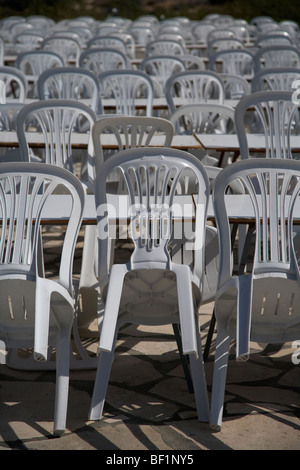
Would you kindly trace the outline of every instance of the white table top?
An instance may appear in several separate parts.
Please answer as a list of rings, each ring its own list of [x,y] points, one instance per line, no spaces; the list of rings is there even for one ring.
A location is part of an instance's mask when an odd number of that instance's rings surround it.
[[[239,151],[240,149],[238,140],[238,136],[235,134],[202,134],[196,133],[195,136],[203,147],[208,150],[229,151]],[[265,149],[265,139],[264,135],[260,134],[248,134],[247,137],[248,141],[249,151],[260,151]],[[291,148],[295,151],[300,151],[300,135],[298,136],[291,136]]]
[[[153,100],[153,109],[168,109],[168,105],[165,97],[155,97]],[[102,98],[101,101],[104,109],[113,109],[117,106],[114,98]],[[143,98],[137,98],[135,101],[135,105],[137,109],[145,109],[147,104],[147,99]],[[174,102],[177,107],[188,104],[186,98],[175,97]],[[231,107],[235,108],[239,101],[240,100],[229,99],[225,99],[223,104]],[[30,103],[38,101],[37,99],[30,98],[26,98],[25,104],[30,104]],[[208,100],[208,103],[219,104],[219,100],[210,99],[212,100]],[[90,104],[90,100],[82,99],[79,101],[86,104]]]
[[[200,148],[201,145],[194,135],[174,135],[172,140],[171,147],[181,149],[195,148]],[[2,131],[0,134],[0,146],[5,147],[17,147],[19,145],[16,132],[12,131]],[[81,133],[74,133],[72,135],[72,145],[76,148],[87,148],[90,136],[89,134]],[[28,132],[28,141],[30,146],[35,147],[43,147],[44,143],[43,134],[39,132]],[[115,149],[119,147],[114,136],[109,134],[103,134],[101,137],[101,141],[104,149],[105,148]],[[156,147],[163,147],[164,141],[164,135],[157,135],[151,142],[151,146]]]
[[[255,218],[253,206],[249,195],[225,195],[225,203],[231,223],[246,223],[253,222]],[[68,213],[72,198],[68,195],[52,195],[44,209],[44,214],[47,214],[43,218],[41,223],[58,224],[64,224],[67,220],[66,213]],[[107,194],[107,207],[98,208],[98,215],[103,214],[108,209],[109,219],[111,223],[120,223],[128,221],[131,208],[128,202],[128,197],[125,195]],[[174,221],[191,220],[195,217],[195,202],[193,196],[186,195],[182,196],[176,196],[172,207]],[[96,224],[96,208],[94,195],[88,194],[86,197],[83,218],[83,224]],[[212,197],[210,197],[208,205],[207,214],[208,220],[214,220],[215,218]],[[295,206],[295,220],[300,220],[300,197]],[[287,208],[289,203],[288,196],[285,203]]]

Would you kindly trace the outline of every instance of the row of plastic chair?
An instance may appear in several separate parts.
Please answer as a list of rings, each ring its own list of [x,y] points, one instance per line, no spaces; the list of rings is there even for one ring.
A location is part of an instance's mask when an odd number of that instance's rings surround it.
[[[0,67],[0,77],[7,85],[7,99],[23,102],[28,95],[34,97],[43,99],[47,97],[66,98],[90,98],[93,109],[102,112],[101,103],[101,97],[110,97],[104,84],[108,76],[120,77],[120,81],[125,80],[125,75],[138,78],[143,81],[148,89],[153,88],[153,92],[144,93],[145,97],[150,94],[154,96],[166,96],[171,112],[174,112],[173,96],[186,97],[187,103],[192,99],[201,100],[215,97],[221,102],[226,98],[237,99],[254,91],[266,89],[291,89],[291,85],[298,77],[297,67],[280,67],[264,69],[254,76],[250,85],[246,79],[236,73],[217,73],[213,71],[193,70],[186,70],[183,60],[179,58],[166,57],[148,58],[142,62],[140,71],[126,69],[106,71],[97,75],[94,65],[100,63],[83,59],[80,67],[63,67],[57,54],[49,53],[40,53],[36,51],[28,54],[23,54],[18,58],[17,67]],[[34,75],[25,75],[29,70]],[[35,85],[29,85],[32,80]],[[29,92],[30,86],[34,88]],[[228,57],[227,52],[223,57]],[[44,70],[49,65],[50,69]],[[148,108],[147,113],[152,113]]]
[[[109,17],[102,21],[97,21],[92,17],[80,17],[72,19],[66,19],[55,23],[49,18],[36,15],[27,17],[11,17],[5,18],[1,21],[1,25],[4,30],[18,31],[32,27],[36,29],[53,29],[53,27],[60,28],[87,27],[95,34],[103,30],[110,31],[116,29],[128,30],[137,27],[146,27],[152,30],[156,34],[172,31],[176,31],[179,26],[186,36],[188,30],[192,28],[195,29],[198,25],[207,24],[213,25],[215,29],[230,28],[236,26],[242,26],[248,29],[253,35],[255,30],[260,33],[272,30],[285,30],[295,34],[300,29],[296,22],[284,20],[279,23],[269,17],[253,18],[249,23],[242,19],[235,19],[228,15],[213,15],[207,15],[200,21],[192,21],[187,17],[177,17],[160,20],[154,15],[143,15],[133,21],[127,18],[123,18],[119,16]]]
[[[153,312],[153,302],[157,305],[161,303],[163,308],[163,312],[166,312],[167,305],[171,306],[170,315],[168,318],[162,314],[156,319],[151,317],[151,321],[156,322],[161,321],[163,316],[163,321],[180,322],[182,333],[184,352],[190,354],[195,395],[196,399],[199,419],[208,421],[208,405],[205,381],[203,374],[201,345],[199,336],[197,315],[194,309],[192,299],[193,291],[189,285],[191,278],[187,267],[178,268],[175,264],[175,258],[170,257],[166,250],[169,239],[168,237],[160,243],[153,243],[146,237],[139,237],[134,238],[135,242],[135,248],[130,265],[120,267],[116,266],[111,273],[110,277],[112,283],[109,289],[107,282],[110,265],[106,263],[109,258],[107,250],[109,249],[107,239],[103,239],[101,232],[98,235],[101,241],[100,247],[98,272],[97,273],[99,283],[96,284],[96,289],[98,288],[101,295],[101,299],[106,302],[105,307],[105,311],[103,319],[103,331],[100,338],[99,347],[101,351],[94,394],[91,408],[90,417],[93,419],[100,419],[104,403],[107,383],[109,378],[109,374],[117,331],[123,320],[126,321],[136,321],[141,322],[144,320],[143,316],[147,314],[146,304],[143,301],[143,308],[141,313],[136,303],[132,300],[131,291],[135,288],[134,283],[139,281],[139,275],[142,283],[145,287],[144,295],[148,298],[148,289],[143,270],[145,262],[147,265],[147,272],[150,277],[150,283],[152,293],[153,291],[153,286],[157,285],[158,289],[149,305],[151,312]],[[207,174],[199,161],[185,152],[176,151],[164,149],[159,149],[159,155],[165,155],[165,159],[157,155],[157,149],[142,150],[134,152],[130,149],[124,154],[121,153],[114,157],[109,157],[105,163],[100,162],[98,170],[96,169],[98,176],[96,176],[96,184],[89,186],[90,190],[95,191],[96,202],[102,205],[105,201],[106,193],[106,180],[108,175],[115,169],[121,170],[121,175],[126,176],[124,182],[125,186],[122,185],[123,191],[127,184],[131,189],[130,193],[134,194],[133,188],[144,188],[145,194],[149,191],[153,191],[153,185],[148,186],[151,181],[157,181],[153,176],[157,172],[158,177],[163,177],[165,181],[169,181],[168,185],[162,185],[162,187],[166,186],[167,194],[167,200],[171,206],[173,196],[180,188],[180,194],[184,188],[189,187],[189,191],[195,192],[195,181],[199,183],[197,187],[199,197],[203,198],[205,193],[206,200],[209,193],[208,184],[208,177],[203,175]],[[248,158],[246,164],[240,168],[235,166],[236,164],[228,166],[228,169],[220,171],[223,176],[218,177],[217,183],[214,186],[220,194],[219,198],[214,198],[215,201],[223,201],[221,194],[225,193],[225,189],[231,182],[227,175],[232,171],[238,180],[247,181],[248,176],[244,177],[244,173],[239,173],[238,170],[244,170],[245,167],[252,178],[256,167],[260,168],[260,174],[266,175],[257,177],[260,184],[259,195],[263,187],[271,191],[270,196],[270,200],[274,200],[275,195],[274,190],[278,188],[279,182],[282,187],[286,189],[294,188],[297,195],[299,191],[299,185],[297,184],[297,177],[299,169],[299,162],[293,162],[286,164],[287,155],[285,158],[276,159],[276,164],[274,158],[265,160],[260,159],[259,164],[255,161],[250,162]],[[25,122],[25,118],[29,122],[32,127],[33,123],[33,117],[36,111],[36,118],[41,124],[43,121],[42,128],[47,129],[50,125],[55,135],[61,135],[61,129],[62,123],[75,123],[76,119],[71,119],[70,115],[71,109],[79,106],[73,102],[64,103],[60,101],[56,103],[52,100],[33,104],[23,108],[18,115],[18,119],[20,123]],[[224,393],[226,369],[226,357],[228,353],[228,349],[229,339],[223,340],[228,337],[228,332],[224,328],[220,328],[217,341],[222,347],[218,348],[221,360],[216,360],[216,376],[213,387],[212,412],[211,422],[213,426],[219,427],[221,422],[221,410],[223,401],[222,394]],[[247,287],[250,296],[252,282],[255,278],[255,270],[253,275],[240,277],[231,281],[231,274],[229,268],[230,264],[226,257],[231,251],[228,246],[228,236],[224,235],[221,246],[221,260],[220,271],[222,274],[221,278],[222,282],[219,283],[220,289],[217,293],[217,296],[220,307],[220,320],[218,310],[216,314],[218,322],[222,322],[222,317],[224,313],[224,306],[228,301],[228,295],[225,296],[224,305],[222,300],[223,287],[223,280],[226,285],[228,276],[228,285],[232,290],[231,286],[235,282],[234,286],[239,286],[239,282],[243,288],[245,283]],[[250,338],[264,338],[265,341],[273,340],[277,342],[279,341],[277,333],[278,329],[280,330],[281,340],[287,338],[292,338],[299,333],[296,327],[290,328],[291,332],[287,331],[287,337],[283,332],[283,328],[289,328],[291,323],[291,308],[294,315],[293,303],[288,302],[289,309],[288,320],[285,324],[280,313],[279,325],[273,322],[276,320],[279,307],[277,307],[276,313],[276,317],[271,316],[271,320],[274,330],[270,331],[266,331],[264,327],[265,317],[261,319],[261,315],[257,318],[253,315],[253,327],[256,334]],[[180,297],[181,288],[183,288],[184,307],[187,308],[187,294],[189,291],[190,306],[189,315],[183,313],[181,306],[180,299],[178,304],[179,311],[175,309],[176,299],[173,294],[172,287],[176,286],[176,279],[171,276],[166,278],[166,282],[170,283],[170,295],[167,299],[165,295],[166,291],[166,287],[162,287],[162,281],[160,276],[154,279],[153,275],[157,276],[157,269],[172,271],[178,276],[180,276],[181,282],[178,286]],[[69,154],[68,160],[64,162],[63,157],[67,155],[59,150],[64,142],[60,140],[59,145],[52,147],[53,141],[47,140],[48,144],[43,154],[42,161],[51,163],[51,168],[54,166],[66,166],[69,170],[73,171],[73,167],[71,163],[71,155]],[[248,354],[247,341],[250,322],[249,317],[243,317],[243,311],[250,311],[244,306],[249,307],[250,303],[246,305],[246,300],[247,296],[243,295],[243,303],[239,311],[239,328],[237,334],[240,341],[238,350],[239,352],[239,357],[243,357]],[[258,111],[261,104],[262,99],[268,97],[272,104],[276,99],[276,95],[273,93],[266,95],[264,94],[252,95],[252,102],[250,102],[250,98],[246,98],[241,101],[236,111],[237,118],[235,122],[242,122],[241,109],[243,110],[248,106],[252,107],[256,104]],[[89,107],[82,106],[79,107],[81,112],[85,112],[93,126],[93,138],[95,143],[99,138],[99,130],[104,131],[104,122],[109,127],[111,120],[117,118],[111,118],[95,124],[95,117]],[[206,284],[199,284],[200,279],[204,282],[203,278],[204,274],[203,267],[204,260],[203,255],[203,250],[205,245],[204,242],[199,252],[200,260],[195,265],[193,269],[198,270],[198,274],[192,278],[198,287]],[[42,322],[41,326],[41,330],[37,329],[38,340],[34,350],[37,357],[42,358],[46,357],[44,342],[39,343],[46,333],[41,336],[41,331],[44,332],[47,324]],[[63,430],[65,424],[64,419],[66,411],[66,394],[62,400],[59,410],[60,422],[58,416],[55,421],[55,428],[56,432]],[[260,297],[262,290],[264,294],[267,287],[268,279],[266,281],[265,285],[261,291],[260,288],[264,281],[259,282],[262,278],[261,263],[260,257],[257,262],[259,276],[255,282],[255,288],[258,290],[253,290],[254,294]],[[223,221],[225,212],[223,205],[220,210],[216,207],[216,216],[218,223],[219,236],[222,238],[224,229],[225,234],[228,229],[225,222],[223,230]],[[22,132],[24,133],[25,125],[18,124],[20,145],[26,159],[30,158],[30,153],[27,146],[22,140]],[[297,273],[295,263],[289,261],[288,264],[284,261],[282,264],[283,268],[283,272],[287,272],[290,278],[293,272]],[[284,101],[290,107],[294,106],[292,102],[290,93],[282,93],[277,96],[278,101]],[[199,295],[195,289],[194,292],[195,296],[194,301],[199,302],[203,302],[205,298],[203,289],[201,287]],[[290,179],[287,183],[282,179],[287,166],[289,170],[289,175],[296,179],[292,185]],[[234,323],[234,309],[237,304],[233,297],[229,306],[232,310],[230,310],[230,317]],[[279,259],[276,268],[280,273],[279,289],[283,285],[282,281],[283,275],[281,269],[281,256]],[[284,117],[282,130],[294,129],[294,125],[290,125]],[[120,301],[121,308],[125,308],[126,315],[118,317],[118,298]],[[64,370],[63,375],[68,378],[68,360],[66,355],[66,359],[63,363]],[[11,192],[6,189],[12,187],[5,175],[4,194]],[[274,120],[278,122],[278,112],[281,115],[279,107],[273,106],[274,112]],[[19,347],[17,340],[9,342],[7,337],[3,337],[11,347]],[[121,286],[124,279],[125,285],[125,298],[121,297]],[[148,175],[143,181],[145,182],[149,181],[146,186],[139,181],[131,178],[141,178]],[[272,185],[271,172],[279,174]],[[292,289],[292,298],[294,298],[294,286],[297,286],[296,276],[294,279]],[[266,259],[264,261],[266,264],[264,268],[267,274],[270,260]],[[69,346],[68,340],[69,336],[70,322],[66,334],[66,342],[68,348]],[[284,108],[287,112],[286,116],[295,118],[296,115]],[[3,171],[9,174],[12,168],[3,166]],[[186,185],[186,179],[185,170],[188,169],[188,175],[190,184]],[[154,251],[157,255],[154,263],[152,256],[148,255]],[[20,166],[15,166],[12,171],[20,173]],[[296,325],[298,320],[293,315],[292,326]],[[47,184],[39,182],[38,188],[47,187]],[[261,185],[262,178],[266,179],[267,184],[270,180],[270,184]],[[42,172],[46,167],[39,165],[36,168]],[[251,184],[251,194],[258,184]],[[107,322],[107,316],[114,319],[114,323]],[[178,173],[168,173],[172,169],[177,168]],[[36,170],[33,166],[28,170],[31,174]],[[204,240],[204,234],[198,234],[200,240]],[[92,179],[95,183],[95,173],[91,172]],[[273,248],[279,245],[274,238]],[[39,189],[35,191],[31,191],[31,194],[40,193]],[[134,277],[130,276],[131,269],[134,269]],[[273,276],[273,280],[276,278],[274,269],[272,267]],[[165,233],[162,229],[155,233],[157,238],[157,233]],[[154,184],[157,189],[161,187],[157,182]],[[77,222],[80,223],[80,215],[77,214]],[[249,190],[249,184],[244,183],[248,192]],[[137,276],[135,270],[143,271]],[[58,375],[62,374],[61,370],[58,366]],[[29,253],[38,253],[38,251],[30,250]],[[181,178],[184,178],[185,184],[181,184]],[[24,293],[22,299],[22,304],[24,308]],[[143,243],[145,238],[150,245]],[[136,168],[136,172],[132,173],[132,168]],[[21,174],[25,176],[26,172],[22,170]],[[23,347],[29,347],[30,341]],[[200,199],[205,206],[205,199]],[[277,215],[272,220],[277,222]],[[132,223],[131,228],[138,227]],[[276,291],[276,297],[278,303],[278,292]],[[41,112],[41,107],[44,107],[44,113]],[[290,233],[288,241],[291,242],[291,235]],[[155,312],[159,313],[159,309],[155,308]],[[59,349],[56,357],[60,357]],[[149,270],[150,264],[154,271]],[[50,114],[46,113],[48,106]],[[191,170],[194,176],[191,180]],[[30,239],[38,240],[36,236]],[[28,295],[29,297],[29,289],[26,285]],[[282,308],[288,303],[282,303]],[[284,286],[286,293],[287,291],[287,285]],[[230,333],[233,338],[235,337],[234,333]],[[204,224],[200,229],[204,231]],[[58,186],[54,183],[53,189]],[[125,282],[126,273],[128,273],[127,279]],[[292,260],[292,255],[287,259]],[[140,197],[142,195],[138,193],[136,195]],[[202,218],[202,224],[206,221]],[[199,358],[196,361],[194,355]],[[222,361],[222,367],[218,366]],[[270,250],[266,249],[267,255]],[[40,262],[33,265],[35,266],[40,264]],[[241,151],[244,147],[241,144]],[[27,184],[26,187],[33,187]],[[286,207],[284,204],[279,207]],[[274,139],[276,143],[279,139]],[[83,190],[78,190],[80,194]],[[293,203],[289,207],[293,208]],[[33,275],[31,270],[29,275]],[[116,296],[117,291],[120,295]],[[99,227],[104,224],[98,224]],[[272,286],[272,295],[274,290]],[[259,256],[261,251],[258,250]],[[182,166],[182,162],[186,163]],[[219,203],[215,202],[215,206]],[[182,275],[178,272],[182,271]],[[187,274],[183,274],[184,270]],[[8,295],[12,297],[12,293]],[[21,184],[20,188],[24,187]],[[18,193],[18,188],[15,193]],[[29,258],[25,257],[26,261]],[[159,265],[156,264],[159,260]],[[216,358],[219,358],[218,353]],[[118,180],[120,183],[120,176]],[[8,257],[9,261],[12,259]],[[289,282],[287,277],[287,283]],[[14,288],[12,292],[15,292]],[[13,338],[13,332],[11,337]],[[169,155],[170,159],[167,158]]]
[[[192,22],[187,18],[168,19],[160,23],[152,20],[142,18],[133,22],[120,18],[108,19],[97,26],[92,18],[82,18],[62,21],[55,25],[49,20],[47,25],[47,18],[40,18],[41,24],[37,28],[38,18],[28,21],[24,18],[12,19],[11,25],[7,19],[8,25],[5,29],[5,18],[2,23],[4,38],[6,33],[12,35],[11,43],[16,42],[19,51],[30,48],[49,48],[56,51],[60,51],[64,57],[67,50],[71,47],[73,60],[77,60],[81,49],[97,44],[104,35],[109,42],[109,35],[114,39],[114,44],[118,44],[131,58],[135,58],[136,46],[142,46],[147,49],[152,42],[159,41],[161,47],[165,48],[167,43],[173,43],[173,47],[177,47],[177,52],[186,53],[187,45],[201,41],[210,49],[212,41],[221,39],[218,44],[226,43],[226,40],[240,42],[238,46],[247,45],[251,37],[255,39],[254,48],[264,45],[281,45],[285,44],[297,46],[297,31],[292,23],[284,22],[281,27],[271,29],[270,24],[275,25],[275,22],[268,22],[269,29],[263,33],[258,30],[256,37],[253,24],[249,25],[244,21],[231,19],[230,23],[226,22],[218,24],[211,20],[205,19],[201,21]],[[58,43],[56,37],[59,37],[62,43]]]

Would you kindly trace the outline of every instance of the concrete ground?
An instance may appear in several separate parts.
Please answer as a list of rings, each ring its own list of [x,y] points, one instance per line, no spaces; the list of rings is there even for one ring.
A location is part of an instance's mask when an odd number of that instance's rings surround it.
[[[5,365],[1,365],[1,397],[0,450],[102,450],[115,451],[119,450],[186,451],[211,450],[300,450],[300,366],[292,363],[291,357],[294,350],[289,343],[280,349],[262,349],[261,345],[254,344],[249,363],[237,363],[232,356],[229,362],[224,418],[221,433],[212,433],[208,424],[197,421],[194,395],[188,391],[172,330],[166,327],[152,328],[129,326],[121,330],[108,389],[104,415],[101,421],[92,422],[87,419],[96,370],[71,370],[67,429],[60,438],[52,438],[53,408],[55,385],[55,375],[53,371],[29,372],[10,369]],[[214,355],[213,350],[205,366],[209,392],[211,388]],[[203,317],[208,320],[208,313],[204,313]],[[90,340],[90,351],[94,343]]]
[[[0,365],[0,450],[99,450],[115,452],[119,450],[180,451],[192,452],[202,450],[300,450],[300,364],[296,363],[300,356],[300,346],[295,349],[292,344],[275,347],[252,343],[252,355],[247,363],[236,363],[234,356],[234,347],[229,361],[223,425],[220,433],[212,433],[208,424],[197,421],[194,397],[188,390],[176,344],[171,327],[127,326],[120,331],[105,404],[103,420],[99,421],[87,421],[96,370],[72,370],[70,374],[69,403],[66,432],[60,437],[54,438],[52,434],[55,385],[55,373],[51,371],[23,371],[11,369],[5,365]],[[205,342],[213,306],[209,304],[200,308],[203,341]],[[211,391],[214,357],[214,341],[205,366],[209,395]],[[97,334],[82,331],[85,345],[92,354],[96,352]]]

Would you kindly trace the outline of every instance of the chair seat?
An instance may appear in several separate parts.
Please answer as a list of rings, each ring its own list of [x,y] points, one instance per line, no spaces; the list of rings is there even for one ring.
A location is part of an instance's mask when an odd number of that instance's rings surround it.
[[[179,305],[178,304],[178,294],[175,273],[171,271],[155,269],[148,270],[142,269],[134,269],[127,273],[124,279],[123,289],[119,309],[119,319],[122,323],[128,321],[134,323],[135,318],[144,324],[151,325],[170,324],[170,315],[174,315],[174,321],[178,322]],[[199,289],[193,282],[193,298],[196,306],[200,306],[201,297]],[[105,301],[107,290],[107,286],[103,292],[103,300]]]

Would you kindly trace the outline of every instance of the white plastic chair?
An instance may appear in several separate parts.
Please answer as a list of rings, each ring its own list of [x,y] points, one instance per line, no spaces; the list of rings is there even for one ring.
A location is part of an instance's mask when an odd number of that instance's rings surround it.
[[[141,116],[111,116],[107,118],[104,117],[96,122],[92,129],[92,135],[95,154],[95,164],[96,172],[100,173],[104,162],[117,152],[127,149],[150,145],[153,138],[158,135],[163,137],[162,146],[170,147],[174,131],[173,125],[167,120],[155,117]],[[81,267],[79,288],[80,302],[82,312],[79,316],[82,321],[78,326],[83,328],[83,321],[86,329],[95,319],[97,311],[97,317],[101,317],[101,301],[99,291],[97,257],[96,230],[95,226],[90,225],[86,227]],[[117,193],[122,192],[122,187],[118,178],[118,174],[110,174],[110,180],[107,184],[107,191],[111,193]],[[116,146],[115,150],[106,149],[103,143],[103,137],[110,136]],[[111,247],[111,257],[113,257],[114,244],[112,242]]]
[[[285,45],[291,46],[293,45],[293,41],[291,37],[288,32],[284,31],[276,31],[273,33],[268,33],[261,35],[259,35],[256,39],[254,43],[254,47],[258,47],[260,48],[268,46],[270,46]]]
[[[51,18],[48,17],[44,15],[28,15],[26,19],[27,23],[31,24],[34,29],[39,29],[45,31],[50,31],[52,27],[56,26],[55,25],[55,21]]]
[[[1,231],[0,292],[1,300],[0,327],[0,337],[9,351],[21,348],[33,348],[34,363],[46,362],[53,348],[56,348],[56,391],[54,421],[54,434],[60,434],[65,430],[68,398],[71,330],[74,317],[74,301],[72,279],[72,268],[75,246],[82,218],[84,202],[84,191],[78,179],[68,171],[49,165],[43,165],[32,163],[17,162],[13,163],[1,163],[0,174],[0,186],[1,226],[6,228]],[[70,212],[61,255],[58,280],[47,279],[40,270],[41,262],[39,245],[40,239],[40,225],[42,217],[47,215],[47,201],[57,187],[63,187],[71,197]]]
[[[124,54],[126,55],[127,53],[126,43],[119,37],[112,35],[108,35],[106,36],[96,36],[91,39],[87,44],[87,49],[96,48],[104,48],[115,49],[119,50]]]
[[[162,33],[161,32],[158,36],[157,34],[156,40],[164,40],[169,41],[169,40],[178,42],[185,50],[187,50],[187,46],[185,37],[182,35],[182,31],[181,31],[177,33],[168,32]]]
[[[61,56],[60,56],[54,52],[37,50],[38,51],[23,52],[17,55],[15,62],[15,66],[19,69],[25,74],[27,81],[27,98],[38,98],[38,92],[37,94],[36,84],[37,80],[43,71],[57,67],[64,67],[64,62]]]
[[[19,112],[25,105],[24,103],[15,103],[9,102],[0,104],[0,131],[4,132],[7,131],[16,131],[16,119]],[[8,161],[21,161],[21,156],[19,146],[15,148],[9,147],[1,147],[0,152],[0,162]]]
[[[177,134],[187,134],[204,133],[215,134],[224,133],[226,134],[235,133],[234,109],[226,105],[216,104],[199,103],[195,104],[183,105],[177,108],[171,116],[170,119],[174,126]]]
[[[41,45],[41,49],[50,51],[58,53],[62,57],[64,61],[65,66],[69,65],[78,66],[79,62],[79,58],[82,51],[82,48],[80,44],[76,39],[65,36],[61,36],[57,35],[58,36],[52,36],[45,38]]]
[[[235,116],[236,130],[239,142],[241,159],[246,159],[250,158],[252,152],[249,148],[248,139],[248,134],[262,134],[264,137],[264,147],[261,154],[266,158],[287,159],[297,158],[293,151],[290,140],[290,135],[298,135],[300,131],[300,124],[299,107],[292,102],[292,92],[284,91],[265,91],[250,94],[240,100],[235,110]],[[252,127],[248,125],[250,120]]]
[[[100,90],[99,83],[95,74],[91,71],[82,67],[77,67],[66,66],[62,67],[56,67],[42,72],[37,81],[37,85],[38,95],[40,100],[51,99],[60,99],[75,100],[79,102],[82,100],[94,110],[96,114],[102,114],[103,112],[102,104],[100,96]]]
[[[152,28],[148,27],[135,25],[133,24],[129,29],[128,31],[133,37],[135,41],[135,45],[138,46],[146,47],[149,42],[154,40],[155,38],[155,33]]]
[[[231,30],[228,28],[219,28],[219,27],[210,31],[207,36],[207,44],[208,46],[214,41],[218,39],[228,40],[229,39],[236,39],[236,37],[235,32]]]
[[[157,82],[161,89],[162,97],[165,93],[165,84],[168,78],[173,75],[182,71],[185,71],[186,69],[184,62],[180,60],[180,56],[175,57],[168,55],[153,56],[147,57],[139,64],[139,69],[151,76],[152,80]]]
[[[250,36],[249,26],[246,21],[244,23],[242,19],[242,21],[241,25],[236,22],[228,25],[228,29],[235,33],[235,36],[239,39],[245,44],[249,43],[251,34]]]
[[[31,159],[30,145],[30,141],[28,137],[28,131],[34,131],[41,132],[45,147],[38,156],[41,162],[50,164],[66,168],[74,173],[76,160],[74,156],[75,151],[72,137],[75,132],[80,132],[80,129],[84,128],[83,133],[88,133],[89,136],[87,150],[84,154],[84,158],[81,162],[81,170],[78,175],[86,186],[93,192],[94,186],[95,173],[94,162],[94,152],[91,131],[92,127],[97,119],[95,112],[89,106],[74,100],[52,99],[47,100],[41,100],[24,106],[17,116],[17,135],[23,160],[27,161]]]
[[[57,30],[53,30],[51,34],[51,38],[52,36],[53,38],[57,36],[59,37],[63,37],[73,39],[79,44],[82,49],[85,45],[81,36],[79,32],[78,31],[71,28],[69,29],[62,28],[62,29]]]
[[[221,50],[212,55],[209,62],[209,69],[223,74],[224,73],[239,75],[248,79],[250,79],[254,76],[255,72],[255,68],[254,55],[250,50],[246,49],[233,49],[229,50]]]
[[[173,323],[181,324],[183,352],[189,354],[199,421],[207,421],[208,403],[199,329],[197,307],[201,301],[202,281],[203,277],[206,209],[209,191],[209,182],[204,168],[197,160],[186,152],[169,150],[166,155],[163,149],[126,149],[105,162],[97,178],[95,197],[98,210],[99,268],[99,280],[101,293],[105,301],[105,310],[101,330],[99,349],[100,355],[89,417],[91,419],[101,419],[118,330],[124,322],[159,325]],[[118,168],[128,190],[129,200],[132,210],[130,216],[131,235],[135,248],[128,264],[114,265],[110,270],[107,264],[107,249],[110,241],[104,235],[100,227],[108,221],[103,217],[106,205],[106,181],[110,172]],[[172,262],[168,248],[169,241],[173,238],[172,234],[170,209],[173,204],[177,188],[185,189],[184,177],[188,178],[192,173],[198,183],[194,196],[196,201],[196,209],[202,208],[199,215],[195,238],[197,245],[192,248],[195,258],[193,267]],[[155,204],[155,214],[151,207],[151,203]]]
[[[203,134],[236,134],[234,117],[235,115],[234,109],[226,105],[199,103],[197,104],[183,105],[176,109],[169,119],[174,125],[176,134],[186,134],[193,135],[198,133]],[[221,167],[227,164],[228,158],[231,156],[224,152],[208,152],[204,149],[191,149],[188,151],[200,159],[202,163],[209,165],[217,165]]]
[[[44,39],[44,36],[42,32],[30,30],[26,30],[18,34],[14,37],[14,41],[16,44],[16,48],[18,52],[32,50],[39,49],[41,44]]]
[[[102,72],[111,70],[130,69],[131,67],[130,62],[125,54],[119,50],[111,47],[93,47],[82,52],[79,59],[79,66],[87,69],[93,72],[97,76]]]
[[[252,92],[279,90],[291,91],[293,89],[292,85],[295,80],[300,80],[300,72],[299,68],[285,67],[271,68],[263,69],[259,72],[256,73],[251,82],[251,88]]]
[[[216,73],[208,71],[183,71],[169,78],[166,83],[165,90],[167,103],[171,114],[176,110],[176,104],[173,100],[177,97],[184,98],[186,104],[201,103],[208,101],[210,99],[216,99],[218,103],[222,104],[224,101],[224,86],[221,78]]]
[[[153,107],[154,87],[150,76],[141,71],[135,70],[123,70],[113,71],[105,71],[98,75],[101,97],[106,98],[115,98],[116,112],[114,113],[122,115],[135,115],[139,112],[136,107],[136,99],[141,98],[146,99],[146,110],[139,113],[151,116],[153,112]]]
[[[25,76],[23,72],[15,67],[9,66],[2,66],[0,69],[0,80],[4,82],[6,86],[6,101],[11,101],[24,103],[27,93],[27,81]]]
[[[121,31],[123,32],[118,32],[114,33],[114,37],[120,39],[125,43],[126,47],[126,51],[125,51],[127,55],[130,59],[135,59],[136,57],[136,46],[134,38],[128,31]]]
[[[256,52],[254,56],[255,68],[255,73],[257,73],[261,70],[264,69],[280,67],[287,67],[300,68],[300,51],[296,47],[288,45],[277,45],[275,46],[266,46],[260,49]]]
[[[220,430],[222,423],[223,406],[227,371],[231,340],[236,340],[236,360],[241,361],[248,360],[250,353],[250,341],[262,343],[285,343],[299,338],[300,330],[299,304],[300,300],[299,277],[299,267],[294,247],[293,234],[293,218],[296,214],[296,202],[299,198],[300,184],[300,162],[281,159],[253,159],[254,160],[241,161],[227,167],[217,176],[214,187],[214,209],[220,236],[220,272],[215,305],[217,324],[216,350],[211,403],[211,427],[216,431]],[[228,185],[236,179],[243,184],[253,210],[256,229],[255,249],[252,258],[253,265],[252,270],[247,272],[242,269],[238,275],[232,275],[230,259],[231,247],[227,207],[224,196]]]
[[[249,95],[251,92],[251,86],[249,82],[243,77],[235,74],[220,74],[222,80],[224,85],[225,99],[239,100],[241,97]],[[254,77],[251,82],[251,84],[253,83]]]
[[[17,133],[22,159],[26,161],[37,161],[68,169],[78,177],[86,192],[94,192],[95,176],[95,165],[94,152],[91,129],[97,120],[96,115],[88,105],[71,100],[59,100],[51,99],[37,102],[26,105],[19,113],[17,117]],[[72,368],[89,368],[95,366],[93,360],[82,344],[78,331],[78,326],[87,320],[81,318],[78,302],[77,311],[73,329],[76,346],[76,360],[72,361]],[[28,129],[42,132],[45,146],[40,153],[33,155],[31,150],[27,132]],[[87,150],[76,152],[73,143],[72,136],[83,128],[86,129],[81,133],[89,133]],[[89,243],[89,236],[85,234],[84,246]],[[87,225],[86,234],[91,229]],[[74,282],[74,287],[77,291],[78,287]],[[96,310],[92,313],[96,319]]]
[[[185,55],[180,55],[179,59],[185,64],[185,69],[188,70],[206,70],[206,65],[204,59],[199,56],[198,56],[191,54],[183,54]]]
[[[93,125],[92,133],[95,155],[95,159],[96,171],[100,171],[101,166],[107,158],[101,137],[108,134],[114,137],[114,141],[117,149],[112,152],[139,147],[147,147],[151,144],[151,140],[158,136],[164,136],[162,147],[170,147],[174,133],[174,128],[172,123],[168,120],[160,118],[148,116],[111,116],[107,118],[104,116]]]
[[[223,50],[232,50],[230,49],[237,50],[241,49],[243,50],[245,49],[244,44],[241,40],[233,37],[231,38],[222,38],[216,39],[208,43],[207,50],[207,55],[209,59],[217,52]]]
[[[155,39],[147,44],[145,48],[145,57],[151,56],[168,55],[182,55],[187,53],[186,48],[180,43],[174,40],[162,39]]]
[[[297,36],[299,32],[299,25],[296,21],[290,20],[284,20],[279,23],[279,24],[282,30],[287,31],[293,38],[297,38]]]
[[[192,28],[192,33],[196,40],[196,42],[199,42],[200,44],[207,45],[207,37],[210,31],[215,30],[217,29],[215,25],[212,23],[208,21],[197,21]]]

